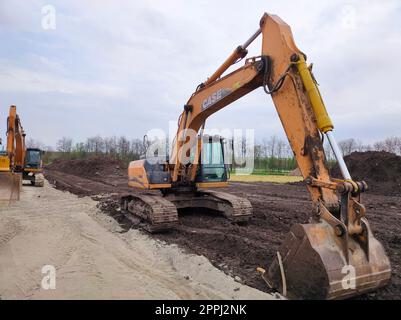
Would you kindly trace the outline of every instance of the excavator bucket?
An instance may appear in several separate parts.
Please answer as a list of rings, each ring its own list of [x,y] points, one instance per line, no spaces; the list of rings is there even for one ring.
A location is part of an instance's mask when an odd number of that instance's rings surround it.
[[[19,200],[20,196],[20,192],[22,184],[22,176],[20,173],[6,172],[0,172],[0,204],[8,204],[13,201]]]
[[[374,237],[366,220],[363,220],[366,230],[367,245],[363,246],[351,236],[336,234],[335,229],[324,221],[318,223],[300,224],[294,225],[284,241],[268,271],[262,276],[270,285],[284,293],[290,299],[343,299],[358,295],[382,287],[388,283],[391,275],[390,262],[381,244]]]

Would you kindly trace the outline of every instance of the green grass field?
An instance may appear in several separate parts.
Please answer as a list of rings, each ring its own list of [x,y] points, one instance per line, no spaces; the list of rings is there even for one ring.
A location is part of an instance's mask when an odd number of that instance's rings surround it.
[[[243,182],[266,182],[281,183],[298,182],[303,180],[303,178],[298,176],[294,176],[274,175],[241,175],[231,174],[230,181]]]

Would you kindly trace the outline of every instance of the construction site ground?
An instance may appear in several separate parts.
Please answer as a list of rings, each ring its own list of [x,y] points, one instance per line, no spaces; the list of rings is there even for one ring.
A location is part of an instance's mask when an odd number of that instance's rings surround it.
[[[135,229],[125,230],[113,219],[96,208],[97,202],[88,197],[79,198],[73,194],[54,189],[47,181],[44,188],[23,186],[21,200],[6,207],[0,207],[0,299],[277,299],[275,295],[270,295],[239,283],[213,266],[205,257],[186,253],[176,245],[171,245],[159,240],[150,238],[147,234]],[[42,273],[42,268],[47,265],[54,266],[56,271],[55,289],[45,290],[41,282],[49,273]]]
[[[272,292],[256,271],[257,267],[266,267],[270,265],[282,241],[293,224],[307,222],[311,204],[306,188],[302,183],[280,184],[261,182],[250,183],[232,182],[224,191],[248,198],[254,207],[254,214],[247,225],[236,225],[216,213],[192,210],[179,212],[180,223],[177,229],[164,233],[152,235],[146,235],[164,243],[177,245],[186,252],[206,257],[213,265],[238,282],[266,293]],[[57,189],[68,191],[79,196],[90,196],[98,202],[98,206],[105,215],[114,218],[118,223],[121,230],[120,238],[126,233],[131,234],[136,227],[120,213],[118,202],[119,196],[127,192],[140,192],[127,187],[126,167],[117,161],[100,158],[88,160],[60,160],[47,168],[45,174],[48,181]],[[392,265],[392,279],[388,286],[371,293],[362,295],[357,299],[401,299],[401,197],[397,195],[389,196],[372,192],[363,193],[362,201],[367,209],[367,217],[375,235],[383,243]],[[144,236],[146,232],[134,231],[136,236]],[[128,245],[135,246],[134,242]]]

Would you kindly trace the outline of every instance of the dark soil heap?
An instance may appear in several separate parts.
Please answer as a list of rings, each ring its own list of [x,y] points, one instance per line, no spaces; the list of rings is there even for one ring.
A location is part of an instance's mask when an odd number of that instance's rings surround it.
[[[53,170],[91,179],[97,178],[95,177],[99,176],[113,176],[111,175],[123,176],[127,174],[127,165],[123,161],[115,159],[110,157],[104,156],[98,156],[85,159],[68,160],[64,159],[57,159],[52,163],[44,169]]]
[[[367,182],[369,187],[368,192],[377,194],[388,195],[401,196],[401,157],[393,153],[373,151],[369,151],[367,152],[354,152],[344,158],[353,179],[356,180],[363,180]],[[341,175],[339,168],[335,167],[332,171],[332,175],[339,178]]]

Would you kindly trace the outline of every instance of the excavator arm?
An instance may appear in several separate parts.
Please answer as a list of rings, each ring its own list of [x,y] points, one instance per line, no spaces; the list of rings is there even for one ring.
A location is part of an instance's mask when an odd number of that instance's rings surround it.
[[[185,106],[180,118],[178,129],[170,160],[172,172],[172,183],[194,182],[201,145],[194,137],[202,127],[209,116],[257,88],[262,87],[272,98],[299,167],[311,196],[313,205],[310,224],[298,224],[293,227],[264,277],[269,284],[286,292],[289,296],[308,298],[344,298],[385,285],[389,280],[391,271],[389,261],[381,245],[373,236],[365,216],[365,208],[360,202],[360,195],[367,187],[365,183],[352,180],[333,135],[334,127],[329,117],[310,67],[306,63],[306,56],[296,46],[289,26],[275,15],[264,14],[260,22],[260,29],[243,45],[238,47],[212,76],[198,87]],[[262,36],[261,56],[247,59],[244,66],[225,76],[221,76],[227,69],[247,54],[246,47],[261,34]],[[332,148],[343,176],[341,180],[331,178],[325,160],[323,145],[323,137],[327,138]],[[354,286],[347,287],[343,280],[347,275],[348,266],[352,273]],[[188,163],[190,151],[195,145],[197,150],[193,163]]]
[[[26,148],[25,147],[25,133],[21,124],[20,119],[16,111],[16,106],[12,105],[9,111],[9,116],[7,120],[7,151],[10,157],[11,162],[13,170],[19,172],[23,171]]]

